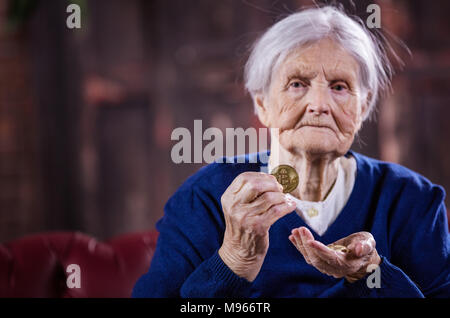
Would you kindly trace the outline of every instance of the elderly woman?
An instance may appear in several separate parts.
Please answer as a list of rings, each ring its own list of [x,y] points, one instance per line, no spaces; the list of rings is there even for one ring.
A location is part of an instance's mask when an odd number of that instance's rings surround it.
[[[246,163],[214,163],[203,168],[185,182],[166,204],[164,217],[156,224],[160,234],[157,246],[149,271],[139,279],[133,291],[134,297],[399,297],[450,296],[450,238],[448,232],[443,188],[433,184],[422,176],[402,166],[372,159],[349,150],[356,134],[373,109],[379,93],[389,85],[390,75],[389,63],[381,46],[363,26],[332,6],[301,11],[291,15],[275,24],[258,40],[246,65],[246,86],[252,96],[259,119],[266,127],[279,129],[278,136],[273,136],[268,166],[259,160],[255,163],[249,159],[262,157],[254,153],[246,156]],[[283,193],[283,188],[274,176],[268,173],[281,164],[291,166],[298,174],[298,185],[290,194]]]

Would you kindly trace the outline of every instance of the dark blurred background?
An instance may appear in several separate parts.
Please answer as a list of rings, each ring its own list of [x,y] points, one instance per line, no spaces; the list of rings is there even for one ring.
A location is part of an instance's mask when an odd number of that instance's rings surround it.
[[[242,82],[242,71],[250,45],[262,31],[282,17],[314,2],[305,0],[170,0],[87,0],[83,1],[45,0],[2,0],[0,4],[0,241],[5,241],[31,233],[54,230],[78,230],[102,238],[129,232],[151,229],[162,215],[165,202],[187,177],[197,170],[202,164],[174,164],[171,160],[171,131],[177,127],[193,128],[193,119],[203,119],[203,127],[259,127],[249,96],[245,94]],[[407,67],[393,79],[394,94],[380,101],[375,121],[366,122],[353,149],[369,156],[402,164],[424,175],[433,182],[450,189],[450,5],[450,1],[341,1],[349,13],[358,15],[365,21],[370,14],[365,9],[371,3],[380,4],[382,28],[403,39],[412,51],[412,58],[401,52]],[[81,6],[81,29],[68,29],[66,8],[71,2]]]

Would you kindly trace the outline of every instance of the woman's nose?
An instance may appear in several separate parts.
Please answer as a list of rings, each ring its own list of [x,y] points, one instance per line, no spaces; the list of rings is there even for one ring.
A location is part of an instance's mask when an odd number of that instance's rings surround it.
[[[327,92],[325,91],[321,88],[312,88],[310,92],[310,95],[308,99],[308,105],[306,111],[309,114],[318,116],[323,114],[324,115],[329,115],[330,113],[330,106],[329,99],[327,95]]]
[[[308,113],[312,113],[314,115],[328,115],[330,114],[330,110],[328,106],[325,104],[315,104],[317,103],[311,104],[311,102],[308,106],[307,111]]]

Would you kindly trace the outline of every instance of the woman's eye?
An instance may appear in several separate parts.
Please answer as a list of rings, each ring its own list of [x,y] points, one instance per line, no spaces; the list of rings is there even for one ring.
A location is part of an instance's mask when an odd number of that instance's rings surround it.
[[[332,89],[338,91],[342,91],[346,89],[346,86],[345,86],[341,84],[337,84],[333,86],[332,85]]]
[[[294,88],[300,88],[305,86],[300,82],[296,81],[297,82],[293,82],[289,85]]]

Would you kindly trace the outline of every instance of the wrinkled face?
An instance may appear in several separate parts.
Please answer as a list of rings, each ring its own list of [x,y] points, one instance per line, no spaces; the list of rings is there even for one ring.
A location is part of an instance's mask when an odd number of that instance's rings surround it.
[[[340,156],[346,153],[353,142],[355,135],[361,126],[363,113],[366,109],[366,104],[361,103],[361,93],[358,75],[359,68],[355,59],[337,43],[328,38],[321,40],[310,46],[292,51],[280,65],[274,71],[269,91],[264,95],[256,96],[255,100],[261,122],[271,128],[279,128],[279,134],[280,145],[293,154],[306,152],[319,155],[326,154],[334,154]]]

